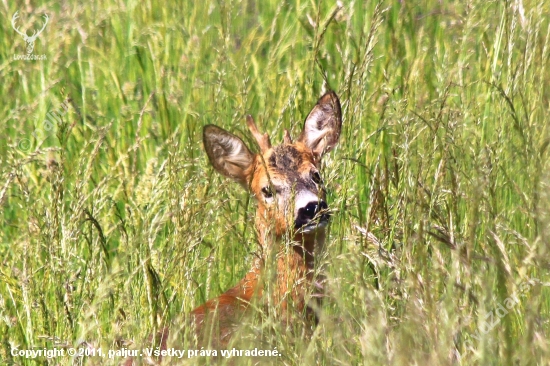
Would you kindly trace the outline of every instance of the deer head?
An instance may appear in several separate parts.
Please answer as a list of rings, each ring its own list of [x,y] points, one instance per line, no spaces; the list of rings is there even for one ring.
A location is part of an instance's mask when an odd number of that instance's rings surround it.
[[[261,237],[268,231],[280,237],[285,233],[291,232],[294,236],[313,235],[327,226],[329,220],[328,207],[325,201],[325,191],[319,169],[322,156],[338,143],[342,123],[340,102],[335,92],[329,92],[321,97],[306,119],[301,133],[294,143],[289,133],[285,130],[283,143],[277,146],[272,146],[268,134],[260,134],[251,116],[247,117],[247,123],[260,148],[260,153],[254,155],[240,138],[221,128],[213,125],[207,125],[204,129],[204,145],[211,164],[217,171],[239,183],[255,197],[258,203],[257,216],[257,228]]]
[[[20,31],[18,27],[16,27],[16,22],[19,17],[17,10],[12,17],[11,23],[14,30],[23,37],[24,40],[27,44],[27,54],[31,54],[34,48],[34,44],[36,40],[45,28],[48,22],[49,18],[46,14],[43,15],[44,19],[44,23],[42,28],[38,31],[34,30],[31,36],[29,36],[25,33]]]

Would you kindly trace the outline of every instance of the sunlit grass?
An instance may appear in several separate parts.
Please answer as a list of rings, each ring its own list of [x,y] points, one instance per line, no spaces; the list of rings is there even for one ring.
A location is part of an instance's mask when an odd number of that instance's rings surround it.
[[[274,141],[281,141],[284,127],[297,136],[307,113],[324,90],[334,89],[342,100],[344,123],[340,144],[324,161],[323,172],[330,206],[335,210],[325,253],[319,264],[328,276],[329,288],[320,324],[313,330],[284,331],[269,309],[243,325],[236,347],[274,346],[284,355],[276,361],[289,365],[482,364],[543,364],[549,357],[548,243],[550,239],[548,152],[550,13],[550,4],[544,1],[398,2],[185,2],[178,4],[148,1],[101,1],[85,5],[45,2],[37,6],[9,3],[1,4],[0,73],[0,131],[0,331],[2,364],[73,364],[69,358],[31,360],[12,356],[9,349],[54,348],[86,344],[112,350],[141,342],[164,325],[175,328],[190,310],[234,285],[247,272],[256,252],[253,200],[237,185],[219,176],[208,164],[202,145],[202,126],[210,122],[231,130],[250,142],[243,117],[250,112]],[[47,56],[47,61],[14,61],[14,54],[25,54],[26,44],[9,23],[18,9],[22,29],[40,26],[43,12],[51,19],[34,46],[34,54]],[[45,131],[45,119],[70,97],[70,109],[53,131]],[[118,360],[89,359],[90,363],[115,364]],[[254,359],[238,358],[238,364],[254,363]]]

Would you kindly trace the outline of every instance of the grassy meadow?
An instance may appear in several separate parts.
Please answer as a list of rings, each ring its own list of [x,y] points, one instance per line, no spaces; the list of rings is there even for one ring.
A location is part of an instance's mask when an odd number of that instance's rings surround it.
[[[86,3],[31,0],[0,3],[0,137],[0,365],[116,365],[124,358],[27,358],[13,354],[12,350],[93,347],[107,349],[135,348],[162,326],[175,327],[189,311],[237,283],[248,270],[257,251],[254,223],[255,203],[242,188],[211,169],[202,145],[202,126],[213,123],[234,132],[253,145],[244,117],[250,113],[274,143],[282,141],[284,127],[296,137],[308,112],[326,89],[336,90],[343,105],[343,129],[339,146],[324,158],[322,171],[333,215],[324,256],[318,262],[328,278],[328,293],[319,325],[309,332],[283,331],[273,314],[261,314],[245,326],[237,348],[276,347],[282,357],[257,359],[243,357],[216,361],[223,364],[348,365],[541,365],[550,363],[550,122],[550,2],[530,0],[408,1],[208,1],[102,0]],[[50,21],[35,42],[33,54],[46,56],[45,60],[21,60],[27,45],[10,23],[16,10],[21,31],[41,28],[46,13]],[[211,358],[174,359],[175,364],[209,364]]]

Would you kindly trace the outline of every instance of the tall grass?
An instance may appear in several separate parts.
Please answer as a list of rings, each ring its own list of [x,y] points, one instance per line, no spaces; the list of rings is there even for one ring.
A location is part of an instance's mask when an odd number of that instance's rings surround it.
[[[219,1],[168,3],[151,0],[112,0],[79,5],[69,2],[1,3],[0,46],[0,221],[0,363],[14,365],[73,364],[72,358],[30,359],[12,356],[10,350],[78,346],[118,349],[141,341],[161,326],[175,327],[185,313],[236,283],[248,269],[257,250],[253,225],[255,205],[243,190],[212,171],[201,146],[202,126],[210,122],[237,133],[250,143],[243,117],[250,112],[276,142],[286,127],[296,136],[305,117],[323,90],[335,89],[343,102],[344,127],[339,147],[324,160],[323,172],[334,214],[325,254],[319,264],[328,276],[329,287],[321,321],[312,333],[284,332],[268,321],[250,324],[242,332],[241,349],[253,344],[255,334],[284,355],[260,362],[294,365],[477,364],[545,364],[550,357],[548,268],[550,235],[549,90],[550,3],[543,1],[368,1],[331,2],[299,1]],[[21,29],[37,28],[44,12],[51,20],[36,42],[34,53],[48,56],[44,61],[14,60],[13,54],[25,54],[25,41],[10,27],[11,16],[19,9]],[[71,99],[69,111],[52,131],[44,131],[44,120],[67,98]],[[114,364],[120,360],[91,358],[76,360],[96,364]],[[258,360],[241,358],[232,361],[250,365]]]

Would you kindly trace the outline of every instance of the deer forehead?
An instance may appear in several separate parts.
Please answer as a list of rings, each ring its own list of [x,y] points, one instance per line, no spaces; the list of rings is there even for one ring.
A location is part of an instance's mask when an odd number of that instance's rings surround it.
[[[276,146],[269,150],[261,157],[258,156],[259,164],[256,166],[260,167],[254,177],[255,185],[260,188],[269,182],[269,180],[279,184],[284,184],[295,189],[305,188],[314,190],[315,186],[309,177],[310,170],[316,167],[316,162],[314,156],[311,151],[302,144],[297,143],[295,144],[285,144]]]

